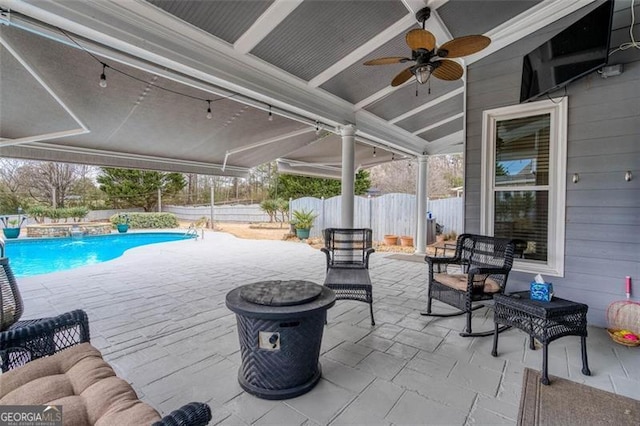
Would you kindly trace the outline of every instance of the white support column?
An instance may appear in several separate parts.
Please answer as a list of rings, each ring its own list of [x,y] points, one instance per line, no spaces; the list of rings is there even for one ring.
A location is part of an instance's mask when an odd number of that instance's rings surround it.
[[[423,155],[418,157],[417,197],[416,207],[417,223],[416,249],[415,254],[426,254],[427,234],[427,182],[428,156]]]
[[[341,194],[342,207],[341,212],[341,226],[344,228],[353,228],[354,224],[354,208],[355,174],[355,127],[352,125],[343,126],[341,133],[342,137],[342,171]]]

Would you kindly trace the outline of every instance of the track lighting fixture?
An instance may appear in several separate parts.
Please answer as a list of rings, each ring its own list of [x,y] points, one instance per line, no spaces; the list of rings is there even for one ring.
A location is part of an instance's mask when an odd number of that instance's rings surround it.
[[[207,100],[208,105],[206,117],[208,119],[212,119],[211,102],[211,100]]]
[[[107,66],[106,64],[102,63],[103,68],[102,72],[100,76],[100,80],[99,85],[100,87],[105,88],[107,87],[107,83],[106,79],[105,70]]]
[[[270,104],[269,106],[268,119],[269,121],[273,121],[273,119],[272,108]]]

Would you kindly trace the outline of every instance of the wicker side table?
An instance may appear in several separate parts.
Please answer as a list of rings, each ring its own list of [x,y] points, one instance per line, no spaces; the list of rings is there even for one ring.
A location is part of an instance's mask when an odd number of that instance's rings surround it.
[[[565,336],[573,335],[581,337],[582,373],[586,375],[591,375],[588,365],[586,348],[587,326],[586,314],[588,309],[587,305],[555,297],[549,302],[543,302],[530,299],[529,291],[504,295],[495,295],[494,300],[494,314],[495,328],[492,355],[497,357],[498,334],[499,324],[516,327],[526,332],[530,337],[530,348],[535,349],[534,338],[539,340],[543,346],[543,361],[541,382],[547,386],[550,382],[548,376],[548,346],[550,342]]]

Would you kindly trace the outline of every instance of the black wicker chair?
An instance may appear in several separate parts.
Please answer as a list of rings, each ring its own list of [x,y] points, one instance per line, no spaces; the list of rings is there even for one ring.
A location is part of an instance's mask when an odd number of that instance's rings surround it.
[[[90,336],[88,318],[85,312],[81,310],[77,310],[54,317],[15,322],[22,313],[22,302],[15,278],[10,268],[8,258],[0,258],[0,283],[2,299],[2,324],[4,329],[6,320],[6,331],[0,331],[0,369],[4,372],[18,368],[36,359],[49,356],[76,345],[90,341]],[[167,426],[186,425],[198,426],[208,424],[211,419],[211,410],[207,404],[192,402],[169,414],[154,424]]]
[[[371,325],[375,325],[372,306],[372,287],[368,269],[369,265],[369,256],[376,251],[372,248],[372,230],[367,228],[328,228],[323,230],[325,246],[321,250],[326,256],[327,275],[323,284],[335,291],[336,300],[350,300],[361,301],[369,304]]]
[[[455,255],[451,257],[436,257],[426,256],[425,260],[429,266],[427,310],[422,315],[438,317],[448,317],[466,314],[467,319],[465,331],[459,334],[464,337],[473,336],[487,336],[493,334],[494,330],[476,333],[472,333],[472,312],[484,306],[475,302],[492,300],[494,295],[504,293],[509,273],[513,263],[515,245],[512,240],[471,234],[462,234],[457,239]],[[458,312],[439,314],[432,313],[432,302],[433,298],[460,310]],[[453,271],[453,267],[457,267],[460,271]],[[507,328],[503,327],[500,331]]]

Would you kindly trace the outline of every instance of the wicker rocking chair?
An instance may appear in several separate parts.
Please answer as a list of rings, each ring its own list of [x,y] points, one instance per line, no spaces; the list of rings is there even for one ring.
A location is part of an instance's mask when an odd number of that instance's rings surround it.
[[[486,236],[467,234],[463,234],[458,237],[454,257],[437,257],[425,256],[429,268],[427,310],[421,315],[439,317],[448,317],[466,314],[466,326],[465,331],[459,334],[464,337],[493,335],[494,330],[472,333],[472,312],[483,307],[479,302],[492,300],[494,295],[504,293],[509,273],[513,263],[515,244],[511,240]],[[437,314],[432,312],[432,302],[433,298],[458,309],[458,312]]]

